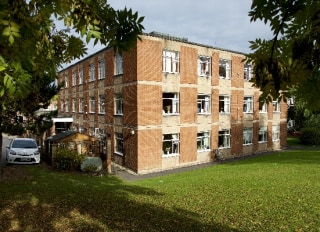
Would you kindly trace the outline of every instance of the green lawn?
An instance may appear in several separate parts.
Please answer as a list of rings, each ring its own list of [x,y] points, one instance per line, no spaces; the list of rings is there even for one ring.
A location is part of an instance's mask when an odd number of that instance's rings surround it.
[[[215,165],[207,168],[140,181],[127,183],[112,175],[100,177],[93,177],[72,173],[59,173],[42,166],[30,166],[22,167],[28,176],[22,180],[0,181],[0,225],[1,231],[134,231],[313,231],[320,231],[320,151],[315,150],[285,151],[225,164]],[[6,172],[17,170],[14,166],[7,168]]]

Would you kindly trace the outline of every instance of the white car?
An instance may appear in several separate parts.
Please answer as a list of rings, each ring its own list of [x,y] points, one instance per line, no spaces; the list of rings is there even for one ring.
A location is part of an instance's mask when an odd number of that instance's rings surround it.
[[[37,144],[34,139],[26,138],[14,138],[7,147],[6,156],[7,164],[36,164],[40,163],[40,155],[39,148],[40,148]]]

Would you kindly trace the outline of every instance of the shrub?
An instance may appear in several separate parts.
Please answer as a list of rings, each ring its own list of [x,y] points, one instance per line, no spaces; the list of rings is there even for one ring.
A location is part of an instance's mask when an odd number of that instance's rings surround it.
[[[85,155],[81,154],[78,154],[76,150],[72,150],[65,148],[59,148],[53,153],[52,157],[52,161],[53,167],[59,170],[66,170],[79,169],[80,166],[84,159]]]
[[[86,165],[83,169],[84,172],[87,173],[92,173],[97,172],[98,167],[97,166],[93,164],[88,164],[90,165]]]
[[[307,145],[320,145],[320,133],[319,129],[318,129],[314,127],[306,127],[308,128],[303,128],[301,131],[302,133],[300,137],[300,140],[302,144]]]

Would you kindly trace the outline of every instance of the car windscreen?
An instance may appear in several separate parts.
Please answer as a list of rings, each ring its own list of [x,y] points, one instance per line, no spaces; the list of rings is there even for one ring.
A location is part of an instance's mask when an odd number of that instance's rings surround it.
[[[30,140],[14,140],[12,144],[12,148],[37,148],[37,144],[34,141]]]

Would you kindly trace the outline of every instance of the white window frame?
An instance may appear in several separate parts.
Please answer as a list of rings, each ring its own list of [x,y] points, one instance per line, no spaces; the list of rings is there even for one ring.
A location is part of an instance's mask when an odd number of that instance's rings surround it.
[[[211,112],[211,97],[210,95],[202,94],[198,94],[197,103],[198,114],[210,114]]]
[[[79,98],[79,111],[81,114],[84,110],[84,98]]]
[[[180,154],[180,134],[178,133],[174,133],[176,134],[163,134],[162,147],[163,157],[165,157],[176,156]]]
[[[81,68],[83,67],[79,68],[79,84],[78,82],[79,85],[83,84],[83,77],[84,71],[83,73],[83,68]]]
[[[280,139],[280,125],[273,125],[272,128],[272,140],[275,141],[279,141]]]
[[[197,149],[198,153],[200,150],[200,152],[202,151],[206,151],[210,150],[211,146],[210,140],[211,141],[210,137],[211,139],[210,132],[208,131],[204,132],[198,132],[197,135]]]
[[[219,59],[219,77],[223,79],[231,79],[231,71],[232,67],[231,60],[227,59]]]
[[[179,97],[179,93],[165,92],[164,91],[162,95],[163,115],[179,115],[180,110]]]
[[[116,132],[114,135],[115,148],[113,149],[115,149],[115,153],[120,154],[118,155],[123,155],[124,146],[124,142],[123,135],[124,134]]]
[[[268,104],[264,102],[264,103],[259,102],[259,113],[267,113],[268,105]]]
[[[253,141],[253,128],[244,128],[243,131],[243,145],[252,145]]]
[[[121,54],[119,53],[115,53],[115,64],[114,62],[115,69],[115,73],[113,74],[118,75],[124,74],[123,73],[123,58]]]
[[[99,95],[99,112],[100,114],[104,114],[105,112],[105,95]]]
[[[91,82],[95,80],[95,64],[94,63],[90,64],[89,70],[90,76],[89,82],[90,81]]]
[[[72,85],[75,86],[76,86],[77,82],[77,79],[76,70],[73,70],[72,73]]]
[[[101,59],[98,64],[99,65],[98,69],[99,67],[99,77],[97,78],[101,79],[104,79],[105,77],[105,60],[103,59]]]
[[[244,96],[243,107],[243,113],[253,113],[253,96]]]
[[[253,75],[253,68],[252,64],[245,64],[244,67],[244,80],[246,81],[250,81],[252,79]]]
[[[72,112],[76,112],[76,107],[77,109],[76,104],[77,102],[75,98],[73,98],[72,101]]]
[[[114,106],[115,108],[114,111],[115,109],[114,114],[117,115],[123,115],[123,97],[122,93],[118,93],[116,94],[115,95],[114,100],[115,102]]]
[[[229,114],[230,112],[230,96],[228,95],[219,95],[219,111],[220,113]]]
[[[225,130],[220,130],[218,133],[218,147],[221,148],[230,148],[231,140],[230,129],[223,129]]]
[[[176,51],[163,50],[163,72],[172,73],[179,73],[180,71],[180,62],[179,53],[180,52]]]
[[[263,127],[259,127],[258,137],[258,141],[259,143],[263,143],[267,142],[268,134],[267,127],[265,126],[261,126]]]
[[[96,105],[95,97],[93,96],[91,96],[89,102],[89,113],[95,113],[95,109]]]
[[[211,76],[211,57],[207,56],[203,56],[201,55],[199,56],[198,57],[198,75],[201,77],[207,77]]]
[[[276,101],[274,101],[272,102],[273,106],[273,112],[278,113],[280,112],[280,102]]]

